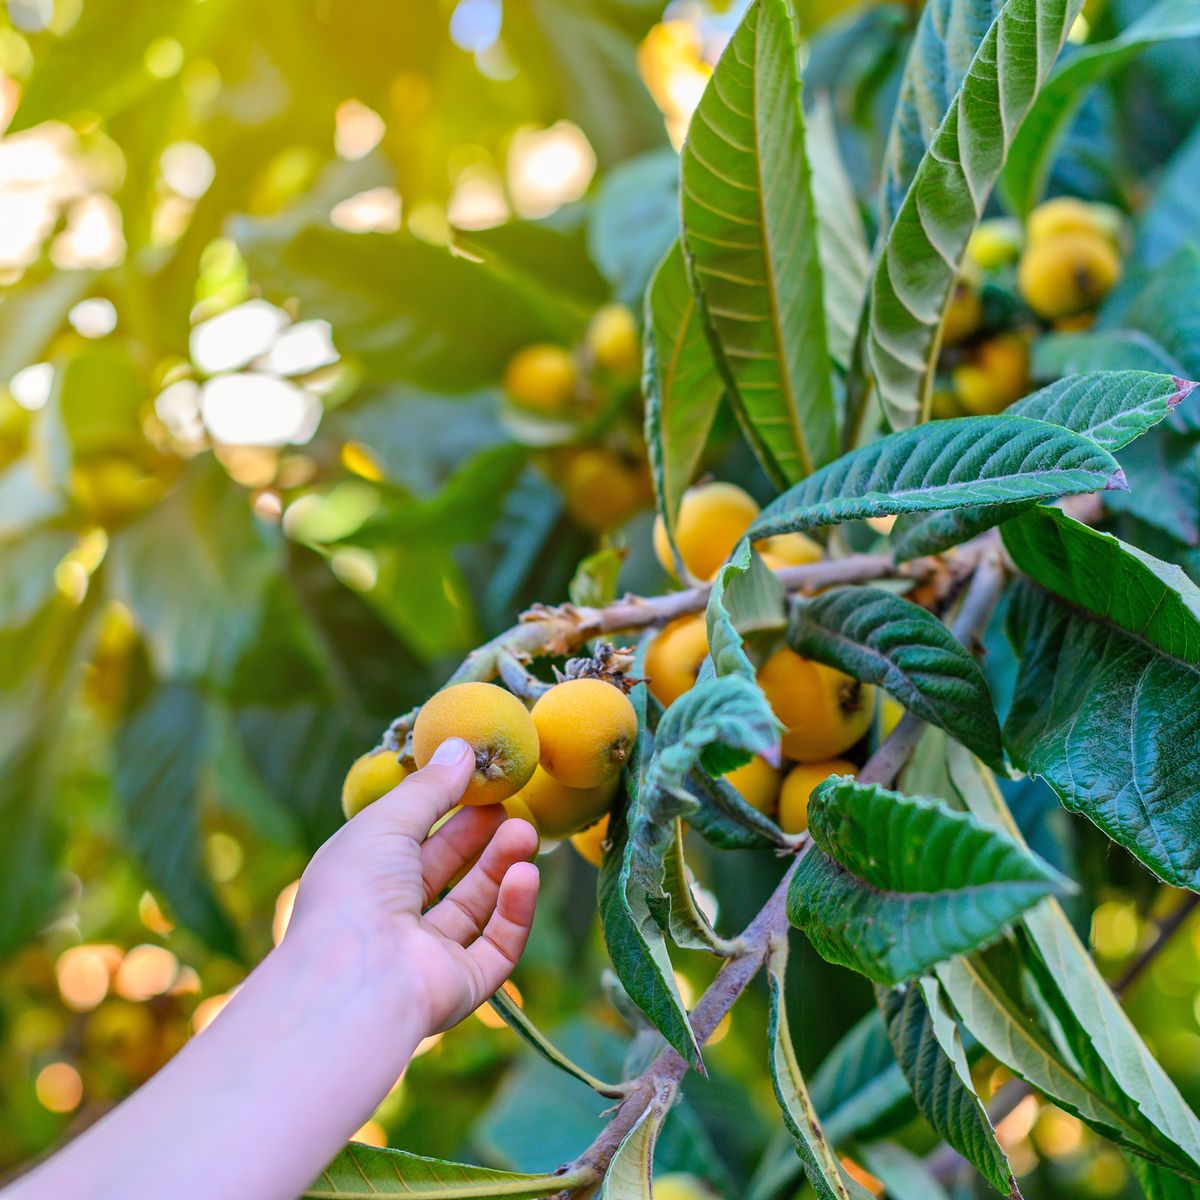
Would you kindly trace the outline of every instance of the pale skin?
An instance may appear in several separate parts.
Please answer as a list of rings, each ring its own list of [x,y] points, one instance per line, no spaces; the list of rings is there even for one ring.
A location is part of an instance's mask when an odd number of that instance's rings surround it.
[[[282,943],[258,966],[219,1017],[140,1090],[89,1130],[3,1193],[4,1200],[111,1200],[168,1195],[177,1200],[292,1200],[304,1191],[396,1082],[422,1038],[453,1026],[483,1003],[504,983],[527,943],[538,891],[537,834],[527,822],[506,818],[500,806],[464,808],[429,837],[429,829],[458,802],[475,765],[467,743],[452,738],[439,748],[430,764],[343,826],[315,855],[303,874],[292,919]],[[443,899],[435,898],[477,853],[480,859]]]

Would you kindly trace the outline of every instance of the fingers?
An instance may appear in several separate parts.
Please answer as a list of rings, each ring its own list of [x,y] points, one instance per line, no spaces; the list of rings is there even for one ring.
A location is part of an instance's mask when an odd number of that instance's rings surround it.
[[[448,812],[461,798],[475,768],[474,755],[468,743],[458,738],[449,738],[438,747],[428,765],[412,774],[360,815],[378,821],[386,821],[391,829],[411,837],[419,842],[424,840],[433,824]]]
[[[468,949],[480,972],[488,996],[498,990],[509,976],[525,949],[533,922],[540,880],[538,868],[530,862],[519,862],[508,868],[500,886],[496,906],[481,935]]]
[[[422,874],[425,891],[425,905],[429,904],[466,865],[472,861],[489,842],[506,817],[503,807],[497,805],[467,807],[455,814],[429,837],[422,847]]]
[[[538,841],[537,833],[528,822],[511,818],[500,825],[478,861],[450,893],[427,913],[424,919],[430,927],[447,938],[465,946],[479,936],[495,911],[503,879],[513,865],[531,859],[537,851]]]

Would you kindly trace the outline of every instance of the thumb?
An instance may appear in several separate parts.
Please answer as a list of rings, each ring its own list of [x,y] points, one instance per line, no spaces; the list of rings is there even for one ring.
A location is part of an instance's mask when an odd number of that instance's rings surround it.
[[[395,829],[420,841],[427,836],[431,827],[460,801],[475,769],[475,754],[469,743],[459,738],[450,738],[439,745],[427,765],[409,776],[366,811],[377,813]]]

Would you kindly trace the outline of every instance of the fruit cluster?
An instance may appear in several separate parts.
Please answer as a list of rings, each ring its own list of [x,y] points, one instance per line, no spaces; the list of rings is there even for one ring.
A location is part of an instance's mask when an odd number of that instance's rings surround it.
[[[1024,226],[1009,219],[982,221],[970,239],[963,270],[943,317],[939,384],[932,397],[933,417],[998,414],[1031,389],[1031,339],[1046,327],[1065,332],[1089,326],[1095,310],[1121,276],[1122,217],[1115,209],[1062,196],[1045,202],[1031,212]]]
[[[634,314],[622,304],[608,304],[594,313],[580,345],[574,349],[554,343],[536,343],[522,348],[508,361],[503,381],[513,435],[545,448],[541,461],[546,472],[562,489],[566,510],[576,523],[596,533],[610,532],[653,503],[653,490],[638,428],[639,400],[635,386],[640,375],[641,345]]]

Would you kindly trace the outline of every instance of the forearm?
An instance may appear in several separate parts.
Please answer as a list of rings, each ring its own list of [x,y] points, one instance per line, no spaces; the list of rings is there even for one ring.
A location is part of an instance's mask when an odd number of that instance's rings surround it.
[[[329,939],[289,938],[262,963],[220,1017],[133,1097],[15,1188],[11,1200],[74,1199],[102,1200],[168,1194],[180,1200],[290,1200],[304,1190],[394,1083],[424,1032],[402,993],[402,972],[386,968],[367,947],[341,934]],[[395,1020],[380,1022],[380,1012],[395,1013]]]

